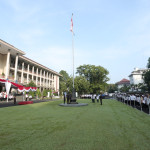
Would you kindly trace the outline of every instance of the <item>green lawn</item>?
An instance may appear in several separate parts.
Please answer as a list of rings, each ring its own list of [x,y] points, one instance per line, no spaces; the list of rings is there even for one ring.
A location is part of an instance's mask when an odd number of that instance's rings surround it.
[[[97,103],[93,104],[90,100],[78,100],[78,102],[82,102],[89,103],[89,106],[79,107],[62,107],[57,105],[63,101],[48,102],[38,103],[29,105],[9,107],[7,108],[0,108],[0,150],[8,149],[9,150],[150,150],[150,116],[131,107],[117,101],[113,100],[103,100],[103,106]]]

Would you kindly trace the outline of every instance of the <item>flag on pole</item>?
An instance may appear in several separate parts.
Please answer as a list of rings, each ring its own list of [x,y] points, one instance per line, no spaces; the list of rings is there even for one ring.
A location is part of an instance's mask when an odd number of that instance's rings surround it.
[[[73,32],[73,14],[72,12],[71,22],[71,26],[70,31]]]

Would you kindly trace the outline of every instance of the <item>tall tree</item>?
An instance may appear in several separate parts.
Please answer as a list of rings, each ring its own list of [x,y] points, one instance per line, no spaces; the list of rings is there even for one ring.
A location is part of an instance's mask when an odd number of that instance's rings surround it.
[[[150,57],[149,57],[147,65],[147,68],[150,68]]]
[[[143,75],[144,82],[146,85],[149,92],[150,92],[150,70],[146,71]]]
[[[147,89],[150,93],[150,57],[149,57],[147,65],[148,70],[146,70],[143,74],[143,78],[145,85],[146,83]]]
[[[70,78],[68,74],[65,70],[62,70],[58,73],[62,75],[60,78],[60,81],[66,81]]]
[[[26,86],[29,87],[36,87],[36,83],[35,85],[34,81],[31,80]],[[29,91],[29,96],[30,94],[33,98],[35,96],[35,92],[33,91]]]
[[[75,72],[81,76],[85,77],[88,82],[89,80],[90,86],[90,92],[93,93],[97,93],[101,91],[99,90],[104,90],[106,86],[106,82],[110,80],[109,79],[107,76],[109,74],[108,70],[102,67],[103,66],[87,65],[82,65],[77,68],[77,72]]]
[[[85,77],[81,76],[76,76],[75,79],[75,85],[76,93],[77,91],[79,95],[89,93],[89,89],[90,85],[89,81],[87,81]]]
[[[108,84],[107,87],[107,92],[110,93],[115,93],[113,92],[118,91],[117,85],[115,84]]]
[[[67,84],[67,83],[70,78],[68,74],[65,70],[62,70],[58,73],[62,75],[60,78],[60,96],[62,93],[63,92],[67,91],[67,87],[68,89]]]
[[[27,87],[36,87],[36,83],[35,85],[34,81],[31,80],[26,86]]]

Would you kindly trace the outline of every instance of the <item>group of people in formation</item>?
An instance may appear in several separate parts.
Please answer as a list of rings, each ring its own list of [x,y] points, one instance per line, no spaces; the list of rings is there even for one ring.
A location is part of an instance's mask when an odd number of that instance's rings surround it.
[[[5,92],[0,92],[0,100],[6,100],[8,95],[8,99],[13,99],[13,94],[6,95],[8,94]]]
[[[92,99],[92,103],[95,103],[95,99],[96,99],[98,104],[100,100],[100,102],[101,106],[102,104],[102,99],[106,98],[105,97],[105,95],[104,94],[100,94],[96,95],[97,94],[92,94],[91,99]]]
[[[65,105],[67,99],[67,104],[69,104],[71,102],[72,94],[68,92],[69,93],[65,92],[64,93],[64,103]]]
[[[121,93],[117,93],[119,94],[114,94],[114,96],[117,100],[127,102],[132,102],[130,103],[135,102],[139,102],[137,103],[142,104],[149,105],[150,103],[150,95],[148,94],[133,94]]]
[[[100,102],[101,106],[102,104],[102,99],[106,98],[105,97],[105,95],[104,94],[100,94],[96,95],[97,94],[91,94],[90,97],[92,99],[92,103],[96,103],[95,102],[96,99],[98,104],[100,100]],[[65,92],[64,93],[64,103],[65,105],[67,99],[67,104],[69,104],[71,100],[72,96],[72,94],[68,92],[69,93]]]

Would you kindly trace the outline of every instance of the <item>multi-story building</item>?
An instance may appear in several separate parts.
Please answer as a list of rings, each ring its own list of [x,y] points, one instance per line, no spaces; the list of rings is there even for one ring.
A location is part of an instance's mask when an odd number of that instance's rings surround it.
[[[51,89],[57,92],[59,92],[59,77],[62,76],[58,73],[36,62],[24,56],[25,54],[26,53],[9,44],[2,40],[0,40],[0,78],[3,79],[8,79],[13,82],[24,85],[24,86],[30,82],[32,80],[41,91],[43,91],[43,89]]]
[[[130,81],[129,80],[124,78],[125,79],[123,79],[120,81],[116,83],[116,84],[118,88],[119,89],[125,86],[129,86],[130,85]]]
[[[135,86],[135,84],[144,83],[143,77],[142,76],[144,72],[145,71],[149,69],[144,69],[134,68],[134,72],[133,70],[129,76],[130,80],[130,84],[134,84]]]

